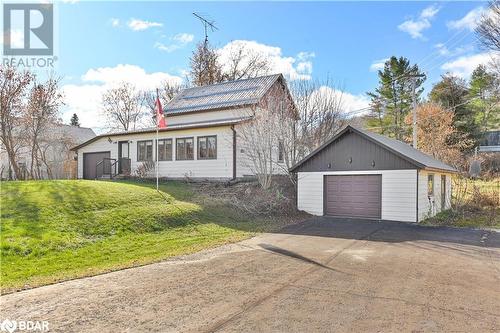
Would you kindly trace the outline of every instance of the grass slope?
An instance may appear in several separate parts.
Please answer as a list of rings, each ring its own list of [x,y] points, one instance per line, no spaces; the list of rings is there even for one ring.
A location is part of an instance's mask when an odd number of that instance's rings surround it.
[[[1,188],[1,263],[0,286],[3,292],[46,284],[67,279],[86,276],[161,260],[172,256],[190,253],[229,242],[237,241],[247,237],[258,231],[266,231],[280,227],[280,222],[264,218],[249,218],[233,208],[195,193],[188,184],[177,182],[170,182],[161,186],[161,195],[150,184],[131,182],[62,181],[50,181],[5,182]]]

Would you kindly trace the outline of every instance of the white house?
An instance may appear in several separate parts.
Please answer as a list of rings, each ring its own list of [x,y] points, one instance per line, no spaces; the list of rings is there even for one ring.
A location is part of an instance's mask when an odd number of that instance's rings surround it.
[[[158,171],[160,177],[226,180],[255,175],[254,169],[245,152],[245,142],[241,142],[239,131],[244,122],[250,121],[257,112],[270,112],[263,103],[270,95],[283,101],[288,101],[287,108],[294,108],[293,102],[285,81],[281,74],[227,82],[183,90],[163,108],[166,115],[167,127],[159,131],[158,145],[156,145],[156,128],[151,128],[99,135],[73,148],[78,157],[78,178],[93,179],[124,173],[134,173],[155,161],[157,146],[158,152]],[[273,154],[276,167],[273,171],[281,174],[285,169],[280,167],[282,153],[277,146]],[[152,177],[156,172],[149,172]]]
[[[317,215],[376,219],[415,222],[420,221],[450,207],[451,197],[451,177],[457,170],[400,141],[350,126],[347,126],[335,136],[294,166],[291,171],[297,174],[297,203],[298,209]]]
[[[76,178],[76,163],[74,160],[74,153],[69,149],[78,144],[88,141],[96,136],[92,129],[56,123],[54,123],[41,133],[38,145],[43,156],[43,160],[38,161],[38,165],[32,167],[37,170],[37,178],[44,179],[69,179]],[[22,144],[24,141],[20,133],[15,140],[21,144],[17,147],[16,160],[22,174],[18,175],[17,179],[25,179],[29,178],[29,171],[31,170],[32,156],[32,150],[30,144]],[[16,175],[13,173],[11,162],[6,151],[2,145],[0,145],[0,179],[16,179]]]

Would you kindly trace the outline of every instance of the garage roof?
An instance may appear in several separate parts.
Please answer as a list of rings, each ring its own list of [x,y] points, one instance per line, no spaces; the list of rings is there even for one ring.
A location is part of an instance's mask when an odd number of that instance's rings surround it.
[[[374,143],[379,145],[406,160],[414,165],[418,168],[425,169],[430,169],[441,170],[449,172],[458,172],[456,169],[416,149],[409,145],[400,141],[349,125],[348,125],[336,135],[311,153],[291,168],[290,171],[295,171],[303,164],[346,133],[354,132],[360,135]]]

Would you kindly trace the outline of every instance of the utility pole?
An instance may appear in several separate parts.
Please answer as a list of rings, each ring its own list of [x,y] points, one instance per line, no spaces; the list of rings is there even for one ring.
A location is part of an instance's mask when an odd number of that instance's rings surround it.
[[[413,142],[412,146],[416,149],[417,149],[417,111],[416,90],[416,77],[412,77],[412,89],[413,109],[413,125],[412,130]]]
[[[412,145],[416,150],[417,148],[417,104],[416,91],[417,79],[421,77],[425,77],[424,73],[419,75],[415,74],[416,75],[409,75],[412,81],[412,89],[413,111],[413,123],[412,134],[413,140]]]

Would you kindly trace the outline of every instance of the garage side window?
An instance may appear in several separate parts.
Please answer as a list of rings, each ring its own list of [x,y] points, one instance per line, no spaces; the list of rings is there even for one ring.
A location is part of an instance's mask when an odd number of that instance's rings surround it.
[[[142,141],[138,141],[137,144],[137,161],[152,161],[153,159],[153,144],[152,140],[146,140]]]
[[[191,136],[191,138],[182,138],[176,139],[176,160],[193,160],[194,158],[194,140]]]
[[[172,159],[172,139],[161,139],[159,140],[158,141],[158,157],[159,161],[171,161]]]
[[[434,194],[434,176],[433,174],[429,174],[428,176],[427,185],[428,192],[428,196],[433,196]]]

